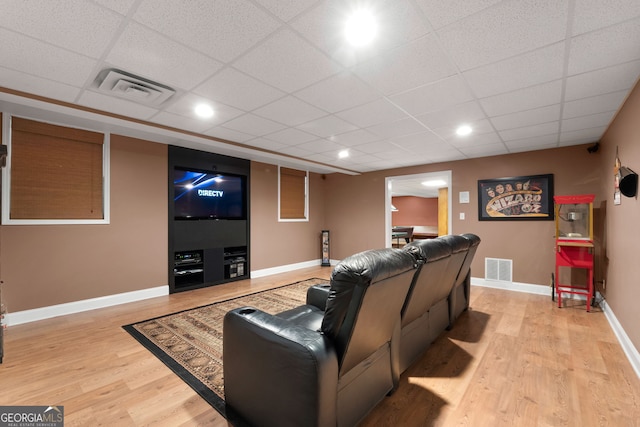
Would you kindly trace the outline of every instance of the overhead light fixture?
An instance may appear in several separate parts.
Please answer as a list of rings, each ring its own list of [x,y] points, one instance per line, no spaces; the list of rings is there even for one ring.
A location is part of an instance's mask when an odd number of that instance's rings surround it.
[[[465,136],[469,135],[472,131],[472,130],[471,126],[467,125],[460,125],[456,130],[456,134],[460,136]]]
[[[209,118],[213,116],[214,115],[214,111],[211,106],[210,106],[206,104],[202,103],[197,105],[194,109],[196,115],[201,118]]]
[[[343,150],[338,153],[338,157],[341,159],[349,157],[349,151],[347,150]]]
[[[422,185],[430,187],[439,187],[446,186],[447,182],[443,180],[435,179],[437,180],[431,180],[422,182]]]
[[[345,28],[345,37],[350,44],[356,47],[364,46],[373,40],[377,32],[377,25],[376,20],[371,11],[364,9],[356,9],[347,20]]]

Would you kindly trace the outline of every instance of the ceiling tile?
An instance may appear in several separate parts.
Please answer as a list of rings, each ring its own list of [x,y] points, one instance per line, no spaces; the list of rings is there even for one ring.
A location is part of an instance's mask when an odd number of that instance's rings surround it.
[[[277,29],[280,25],[275,19],[255,5],[245,0],[227,0],[223,1],[193,0],[186,2],[178,2],[171,0],[143,0],[134,16],[135,20],[169,36],[189,47],[202,52],[219,61],[231,61],[258,43],[265,37]]]
[[[242,143],[255,138],[254,136],[234,130],[226,128],[222,126],[216,126],[216,127],[205,132],[206,135],[226,140],[238,142]]]
[[[297,128],[321,137],[331,137],[335,135],[355,130],[358,128],[352,124],[332,115],[330,115],[299,125]]]
[[[381,98],[374,101],[342,112],[336,113],[336,116],[363,128],[377,124],[397,120],[407,116],[406,114],[385,99]]]
[[[574,10],[575,15],[573,21],[572,29],[573,35],[579,34],[598,29],[627,20],[628,19],[640,16],[640,3],[636,0],[576,0],[576,4]]]
[[[347,2],[340,0],[329,0],[320,3],[319,7],[313,9],[291,22],[292,26],[308,40],[326,53],[335,61],[345,66],[350,67],[384,52],[418,38],[428,33],[429,29],[417,14],[410,1],[404,0],[387,1],[383,0],[375,0],[367,2],[367,6],[371,8],[378,21],[378,32],[373,42],[367,46],[351,47],[343,35],[346,21],[353,9],[362,4],[357,2]]]
[[[203,132],[212,127],[210,123],[206,121],[202,121],[194,118],[187,117],[177,114],[162,111],[151,118],[150,121],[166,126],[186,130],[193,132]]]
[[[426,130],[422,124],[413,118],[406,118],[395,122],[383,123],[369,127],[366,131],[388,138],[395,138],[411,134],[422,132]]]
[[[380,141],[381,137],[366,130],[362,129],[358,129],[356,130],[347,132],[339,134],[334,136],[334,140],[342,145],[351,146],[368,143],[376,141]]]
[[[79,94],[80,89],[63,83],[55,82],[46,78],[30,75],[23,72],[0,67],[1,86],[12,88],[21,91],[67,102],[73,102]],[[0,51],[3,49],[0,46]]]
[[[255,110],[253,113],[271,120],[291,126],[295,126],[326,115],[327,113],[292,96],[287,96]]]
[[[300,148],[315,153],[320,153],[335,152],[337,155],[337,152],[348,147],[345,147],[335,142],[325,139],[316,139],[316,140],[298,145],[296,146]]]
[[[508,151],[505,145],[501,143],[497,143],[493,144],[489,144],[473,146],[469,146],[460,148],[460,151],[465,155],[471,157],[481,157],[499,155],[508,154]]]
[[[284,21],[288,21],[290,20],[302,12],[310,8],[318,0],[254,0],[263,6],[276,16]]]
[[[166,111],[189,118],[199,120],[207,123],[211,126],[221,124],[241,115],[245,113],[244,112],[235,108],[219,103],[215,103],[211,102],[206,98],[192,94],[186,94],[178,99],[165,109]],[[201,103],[210,105],[214,111],[214,115],[210,118],[206,119],[201,119],[197,117],[194,111],[195,107]]]
[[[287,145],[276,141],[270,140],[263,138],[256,138],[245,143],[250,146],[264,149],[274,151],[280,151],[288,148]]]
[[[573,75],[618,64],[624,62],[640,59],[640,48],[637,42],[640,37],[640,18],[617,25],[575,37],[571,41],[569,60],[568,74]]]
[[[456,70],[440,47],[434,35],[428,35],[406,45],[396,48],[384,54],[377,56],[354,67],[352,71],[377,90],[387,95],[401,92],[445,78],[454,74]]]
[[[83,91],[76,103],[99,110],[134,118],[147,120],[159,112],[159,110],[148,106],[144,106],[127,100],[91,91]]]
[[[464,123],[472,127],[472,133],[467,136],[460,136],[456,134],[457,126],[452,126],[438,127],[431,130],[435,133],[447,141],[451,140],[464,139],[474,135],[487,133],[495,131],[490,121],[486,119],[482,119],[476,121]]]
[[[497,133],[492,131],[492,132],[483,133],[481,134],[473,133],[465,137],[459,137],[459,136],[448,138],[447,141],[453,146],[459,148],[473,146],[490,144],[494,144],[502,142],[501,138]]]
[[[457,65],[463,71],[497,61],[563,40],[566,34],[567,8],[565,1],[551,0],[541,0],[529,2],[507,0],[452,24],[438,31],[443,47],[450,52]]]
[[[481,98],[499,94],[562,78],[563,76],[565,49],[565,42],[558,43],[501,61],[464,72],[463,75],[476,96]]]
[[[572,131],[561,132],[559,140],[561,146],[596,142],[599,141],[606,130],[606,126],[601,126],[599,127],[594,127]]]
[[[380,96],[377,92],[350,72],[343,72],[330,77],[295,93],[295,96],[309,103],[327,111],[333,113],[373,101]]]
[[[510,152],[518,152],[557,147],[558,143],[558,134],[550,134],[548,135],[538,136],[531,138],[525,138],[505,141],[505,144],[508,148]]]
[[[573,101],[565,102],[563,107],[562,118],[564,119],[611,111],[617,111],[625,100],[628,91],[619,91],[606,94],[580,99]]]
[[[533,126],[528,126],[507,130],[499,131],[499,135],[506,141],[510,140],[528,138],[541,136],[553,134],[557,134],[559,127],[559,121],[555,121]]]
[[[95,0],[95,2],[101,5],[117,12],[123,15],[127,15],[129,11],[136,1],[137,0]]]
[[[288,128],[265,136],[266,139],[272,140],[288,145],[296,145],[311,141],[317,139],[317,136],[310,134],[294,128]]]
[[[284,29],[265,41],[259,50],[253,50],[234,63],[235,67],[256,78],[280,89],[287,91],[296,91],[326,78],[343,70],[319,51],[313,48],[304,40],[292,31],[288,29]]]
[[[284,96],[285,93],[275,88],[253,78],[231,67],[227,67],[222,70],[199,86],[194,89],[194,93],[205,96],[228,105],[233,105],[246,111],[250,111],[273,101]]]
[[[443,2],[440,0],[417,0],[417,4],[422,9],[427,20],[431,23],[433,27],[437,29],[478,12],[501,1],[502,0],[450,0]]]
[[[628,91],[636,83],[640,70],[640,61],[634,61],[598,70],[589,72],[569,77],[566,80],[565,99],[569,101],[624,90]]]
[[[439,110],[472,100],[473,96],[467,85],[461,77],[456,75],[431,84],[425,85],[390,97],[390,100],[412,115],[418,115]]]
[[[367,142],[369,143],[359,144],[354,147],[361,151],[372,154],[378,154],[376,153],[386,152],[390,150],[397,150],[398,148],[397,146],[393,145],[387,140],[379,140],[381,141]]]
[[[491,121],[497,130],[503,130],[539,124],[553,121],[557,122],[560,118],[560,114],[561,108],[560,104],[555,104],[550,106],[508,114],[490,118]]]
[[[468,123],[472,123],[485,118],[485,114],[477,101],[473,101],[455,105],[442,110],[432,112],[415,117],[426,126],[432,129],[446,127],[456,127],[462,124]]]
[[[556,104],[561,102],[562,90],[562,80],[554,81],[507,93],[486,98],[479,100],[482,106],[490,117],[498,116],[515,112]]]
[[[190,90],[221,68],[222,64],[202,54],[187,48],[152,31],[136,23],[132,23],[121,35],[106,58],[107,61],[117,68],[177,89]]]
[[[117,31],[123,17],[109,10],[83,0],[66,0],[62,2],[48,1],[14,1],[2,2],[2,13],[0,13],[0,27],[8,28],[53,45],[93,58],[100,58]],[[8,42],[3,38],[3,44]]]
[[[223,125],[230,129],[257,136],[267,135],[285,128],[286,126],[252,114],[245,114],[226,123]]]
[[[611,112],[600,113],[587,116],[583,116],[579,117],[562,120],[560,132],[569,132],[592,127],[607,127],[612,119],[613,119],[615,112],[611,111]]]
[[[441,146],[444,142],[438,135],[430,131],[423,131],[425,132],[416,133],[399,137],[393,138],[393,144],[399,147],[412,150],[418,147],[437,147]]]
[[[11,64],[10,69],[21,72],[78,87],[82,87],[94,72],[95,62],[88,57],[38,41],[26,36],[0,28],[0,58],[11,58]],[[33,60],[38,57],[38,61]]]

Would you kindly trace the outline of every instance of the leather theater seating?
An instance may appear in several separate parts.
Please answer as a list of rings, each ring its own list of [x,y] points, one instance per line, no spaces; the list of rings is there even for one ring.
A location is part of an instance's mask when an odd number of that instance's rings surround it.
[[[353,426],[398,385],[400,375],[468,306],[469,294],[470,264],[480,240],[476,235],[462,235],[413,242],[400,249],[381,249],[362,252],[344,259],[334,268],[328,285],[315,285],[307,291],[307,304],[276,315],[271,315],[251,307],[238,308],[227,313],[224,320],[223,346],[226,411],[229,417],[254,426]]]

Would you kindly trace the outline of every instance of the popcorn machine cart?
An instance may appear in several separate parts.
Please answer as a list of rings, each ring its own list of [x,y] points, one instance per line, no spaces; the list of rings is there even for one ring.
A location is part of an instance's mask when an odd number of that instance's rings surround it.
[[[555,222],[556,227],[555,234],[555,290],[558,302],[558,307],[562,307],[562,294],[585,295],[587,301],[585,310],[590,311],[594,293],[594,250],[593,227],[593,202],[596,195],[573,195],[569,196],[554,196]],[[586,284],[573,284],[574,275],[570,269],[586,269]],[[561,267],[563,275],[561,276]]]

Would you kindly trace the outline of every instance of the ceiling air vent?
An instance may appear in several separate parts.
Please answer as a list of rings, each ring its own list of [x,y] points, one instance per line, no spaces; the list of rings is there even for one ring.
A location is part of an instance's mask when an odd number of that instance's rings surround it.
[[[158,106],[170,98],[176,91],[169,87],[134,75],[117,69],[106,69],[99,73],[95,81],[98,90],[102,92],[138,103],[153,106]]]

